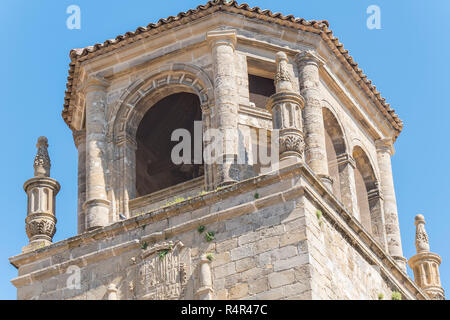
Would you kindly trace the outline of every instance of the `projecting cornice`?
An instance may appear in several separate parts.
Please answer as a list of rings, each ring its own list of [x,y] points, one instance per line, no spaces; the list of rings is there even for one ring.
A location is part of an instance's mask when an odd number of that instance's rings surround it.
[[[236,1],[214,0],[190,10],[180,13],[176,16],[171,16],[166,19],[161,19],[156,23],[152,23],[145,27],[140,27],[132,32],[128,32],[113,39],[84,48],[71,50],[70,55],[69,73],[65,97],[64,108],[62,112],[63,119],[71,129],[75,129],[72,122],[75,113],[83,112],[77,109],[82,103],[77,95],[75,87],[82,75],[80,68],[81,62],[94,58],[143,39],[191,22],[220,11],[230,13],[242,15],[246,17],[316,34],[322,38],[329,48],[366,94],[383,114],[395,130],[394,140],[398,137],[403,127],[403,123],[395,112],[381,95],[376,88],[354,61],[349,53],[332,33],[326,20],[318,21],[312,20],[308,21],[302,18],[296,18],[292,15],[286,16],[280,13],[273,13],[269,10],[262,10],[258,7],[251,8],[246,4],[239,5]]]

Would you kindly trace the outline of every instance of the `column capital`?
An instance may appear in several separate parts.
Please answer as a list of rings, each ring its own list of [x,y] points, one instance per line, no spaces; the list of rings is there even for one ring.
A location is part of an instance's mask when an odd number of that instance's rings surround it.
[[[311,50],[306,50],[308,51],[303,51],[297,54],[295,58],[297,63],[299,66],[304,65],[311,64],[315,64],[319,67],[325,64],[325,60],[315,51]]]
[[[388,152],[391,156],[394,155],[395,151],[394,147],[393,146],[393,142],[392,138],[383,138],[375,141],[375,145],[377,150],[377,152]]]
[[[74,142],[77,148],[78,148],[80,144],[86,141],[86,130],[76,130],[78,131],[73,131],[73,136]]]
[[[121,134],[123,135],[119,135],[115,140],[115,142],[117,146],[121,146],[127,143],[131,146],[136,149],[137,147],[137,142],[135,138],[128,134]]]
[[[237,43],[236,30],[231,29],[228,29],[224,30],[214,30],[207,32],[206,37],[206,39],[208,43],[211,48],[216,46],[219,45],[227,45],[231,46],[234,50],[236,43]]]
[[[356,167],[356,163],[354,159],[350,154],[346,153],[343,153],[337,156],[337,163],[338,165],[342,165],[349,164],[354,170]]]
[[[104,77],[96,75],[91,75],[90,77],[89,75],[83,87],[83,91],[86,93],[93,91],[106,91],[106,90],[110,84],[110,81],[106,80]]]

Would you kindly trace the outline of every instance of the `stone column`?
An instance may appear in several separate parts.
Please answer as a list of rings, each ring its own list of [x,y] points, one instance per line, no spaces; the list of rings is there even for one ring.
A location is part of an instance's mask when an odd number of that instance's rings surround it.
[[[347,153],[343,153],[338,156],[337,159],[338,168],[339,172],[341,196],[341,200],[344,205],[353,215],[360,222],[360,215],[357,201],[356,186],[354,172],[356,165],[355,161],[351,155]]]
[[[327,186],[329,190],[332,190],[332,180],[329,175],[326,150],[325,137],[325,133],[322,108],[321,103],[321,98],[319,90],[319,68],[324,62],[315,52],[309,51],[298,53],[296,57],[299,70],[300,92],[305,99],[304,118],[304,122],[306,138],[306,162],[309,166],[321,179],[323,183]]]
[[[238,122],[238,98],[235,71],[235,56],[236,34],[235,30],[215,30],[207,33],[207,40],[211,48],[214,71],[214,92],[215,96],[214,117],[215,127],[218,128],[221,135],[222,142],[221,144],[222,148],[216,156],[218,181],[214,183],[219,186],[229,185],[237,181],[239,173],[235,164],[237,160]]]
[[[273,129],[279,131],[279,158],[281,167],[297,162],[303,162],[304,140],[302,129],[302,109],[304,105],[304,98],[294,91],[293,87],[287,67],[288,60],[285,52],[278,52],[276,57],[277,69],[275,80],[276,93],[271,96],[267,104],[268,111],[272,113]]]
[[[86,218],[86,230],[91,230],[100,227],[106,226],[109,222],[109,217],[110,203],[107,198],[105,177],[106,165],[106,141],[105,133],[106,121],[105,117],[106,99],[106,91],[108,84],[105,80],[97,77],[90,77],[85,90],[86,94],[86,192],[86,200],[84,207]]]
[[[203,130],[202,134],[203,140],[203,150],[207,149],[211,142],[210,141],[209,132],[211,128],[211,108],[209,104],[201,104],[202,116],[202,130]],[[205,187],[206,190],[214,190],[214,174],[213,165],[204,161],[203,162],[204,169]]]
[[[214,291],[212,287],[211,265],[210,267],[211,261],[205,256],[207,255],[202,255],[199,264],[200,262],[200,287],[197,291],[196,293],[198,297],[199,300],[212,300]]]
[[[414,273],[414,278],[417,285],[423,289],[429,296],[432,300],[445,300],[444,290],[443,290],[440,279],[439,268],[441,261],[441,257],[437,254],[430,252],[429,242],[427,233],[425,229],[425,218],[420,214],[415,217],[416,233],[415,237],[416,255],[415,255],[409,259],[408,263]]]
[[[118,186],[119,204],[118,213],[123,215],[126,219],[130,217],[129,206],[129,200],[136,198],[136,156],[137,142],[131,136],[127,135],[117,139],[116,144],[118,158],[117,162],[118,164],[118,168],[116,172],[116,185]]]
[[[385,229],[388,249],[389,253],[396,261],[402,270],[406,272],[406,259],[403,257],[398,217],[396,200],[391,165],[391,157],[394,153],[394,150],[391,139],[381,139],[376,141],[377,155],[377,160],[380,173],[380,185],[384,200],[384,211]]]
[[[85,212],[83,206],[86,200],[86,132],[87,131],[83,130],[73,132],[74,141],[78,151],[78,194],[77,217],[77,221],[78,225],[77,230],[78,234],[84,233],[85,229]]]
[[[55,198],[60,189],[59,183],[50,177],[50,172],[51,164],[47,149],[48,147],[48,141],[46,137],[39,137],[37,145],[38,151],[34,161],[34,173],[35,177],[25,181],[24,188],[28,198],[27,215],[25,220],[26,226],[26,232],[29,239],[29,244],[22,249],[23,253],[32,251],[52,243],[52,239],[56,231],[55,202]]]

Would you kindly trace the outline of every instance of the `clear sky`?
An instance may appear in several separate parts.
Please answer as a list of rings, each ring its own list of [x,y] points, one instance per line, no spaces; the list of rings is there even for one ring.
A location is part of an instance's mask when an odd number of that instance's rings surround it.
[[[76,234],[77,181],[77,156],[71,133],[61,117],[68,67],[70,49],[84,47],[107,39],[197,6],[206,0],[160,1],[137,0],[117,1],[60,0],[56,1],[2,0],[0,12],[1,63],[0,92],[0,137],[1,145],[0,168],[1,172],[0,197],[2,222],[0,226],[0,299],[16,299],[16,290],[9,281],[18,275],[16,269],[9,264],[8,257],[19,254],[28,241],[25,231],[26,196],[22,188],[23,183],[33,175],[33,160],[36,152],[35,143],[40,134],[48,137],[52,169],[51,176],[59,181],[62,187],[57,199],[57,232],[53,241],[58,241]],[[450,290],[450,210],[448,206],[450,171],[448,134],[450,114],[448,95],[450,84],[448,76],[450,69],[448,31],[450,27],[450,1],[377,0],[327,1],[248,0],[250,5],[309,19],[328,20],[332,30],[404,122],[405,127],[395,145],[396,152],[392,160],[404,254],[409,259],[414,253],[414,216],[419,212],[425,216],[432,251],[442,255],[443,261],[440,270],[444,289]],[[81,8],[81,30],[70,30],[66,27],[67,7],[74,4]],[[369,15],[365,12],[369,5],[378,5],[381,10],[381,29],[369,30],[365,24]]]

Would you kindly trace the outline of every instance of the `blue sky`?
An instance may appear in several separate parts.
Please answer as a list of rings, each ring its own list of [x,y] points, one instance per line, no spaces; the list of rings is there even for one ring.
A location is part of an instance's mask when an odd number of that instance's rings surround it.
[[[24,221],[26,214],[26,196],[22,188],[23,183],[33,175],[33,161],[36,150],[35,146],[38,136],[45,135],[49,140],[49,150],[52,162],[52,176],[61,183],[62,188],[57,198],[57,231],[54,242],[76,234],[77,156],[71,133],[60,116],[62,108],[69,60],[69,49],[83,47],[109,39],[157,20],[195,7],[203,2],[189,0],[177,1],[88,1],[84,0],[56,1],[3,0],[0,15],[0,31],[2,42],[0,53],[1,69],[0,132],[1,146],[0,167],[2,171],[2,182],[0,186],[0,198],[2,206],[2,222],[0,226],[0,299],[16,299],[16,291],[9,280],[17,276],[17,270],[9,264],[8,257],[21,253],[21,247],[27,244]],[[414,253],[414,216],[418,213],[424,214],[432,251],[442,255],[441,278],[444,289],[450,289],[450,213],[447,205],[450,177],[448,120],[450,115],[447,93],[450,87],[448,76],[450,69],[448,32],[450,25],[450,2],[445,0],[423,1],[402,0],[392,1],[377,0],[327,1],[248,0],[250,5],[309,19],[326,19],[335,34],[403,120],[405,127],[395,145],[396,153],[392,159],[404,254],[409,259]],[[69,30],[66,26],[66,8],[73,3],[81,8],[81,30]],[[367,7],[374,4],[381,8],[381,30],[370,30],[366,27]]]

